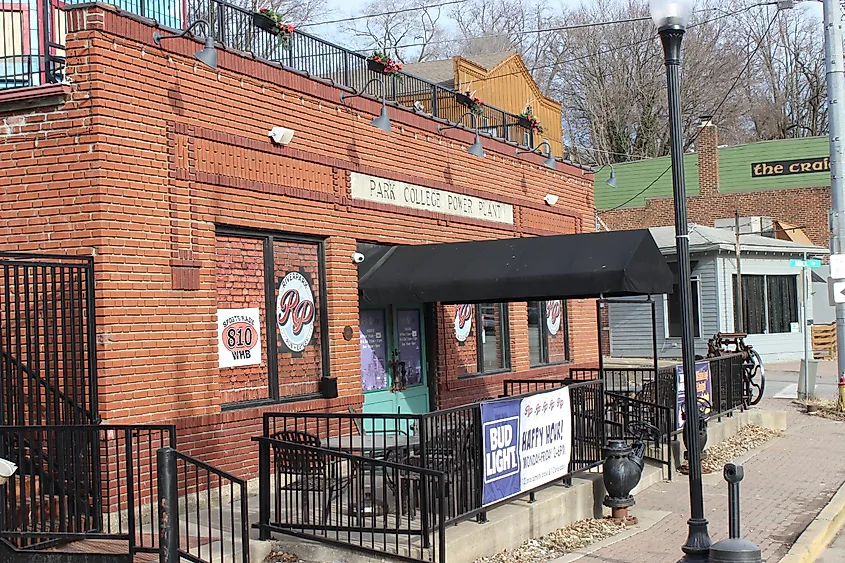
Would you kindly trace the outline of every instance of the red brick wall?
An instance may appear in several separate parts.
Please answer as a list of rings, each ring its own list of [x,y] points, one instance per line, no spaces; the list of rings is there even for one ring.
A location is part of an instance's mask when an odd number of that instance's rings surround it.
[[[357,99],[341,105],[339,89],[221,50],[216,73],[194,62],[197,43],[178,38],[158,47],[152,42],[153,27],[102,7],[71,8],[67,46],[70,93],[64,105],[46,110],[1,113],[0,250],[96,253],[95,265],[101,412],[106,422],[177,422],[180,449],[239,474],[251,477],[256,457],[249,437],[260,432],[261,414],[268,410],[344,410],[361,402],[357,270],[350,258],[358,241],[398,244],[457,241],[593,230],[592,177],[561,163],[555,172],[545,168],[539,155],[515,156],[513,146],[484,138],[485,160],[465,153],[474,136],[465,130],[438,134],[436,121],[392,107],[393,134],[368,126],[381,107],[375,100]],[[225,375],[217,368],[216,309],[236,298],[220,280],[217,229],[220,225],[325,237],[327,306],[313,351],[320,337],[328,340],[330,373],[338,378],[340,397],[224,411],[221,406],[253,383]],[[487,198],[515,206],[513,226],[353,200],[350,196],[351,171]],[[445,407],[499,394],[504,377],[564,375],[566,367],[529,369],[527,348],[527,315],[524,304],[509,305],[512,373],[463,379],[450,367],[438,375],[438,404]],[[570,301],[572,365],[596,363],[594,300]],[[292,145],[280,148],[270,143],[266,131],[279,124],[296,130]],[[314,356],[303,387],[314,388],[319,356]],[[197,278],[174,286],[175,273],[188,270]],[[542,199],[549,192],[560,196],[556,207],[545,206]],[[354,330],[351,341],[342,336],[347,325]],[[300,264],[313,274],[313,261]],[[248,291],[254,275],[242,285]]]
[[[829,246],[829,236],[827,214],[831,206],[831,191],[829,187],[775,189],[771,190],[736,193],[719,193],[718,154],[718,141],[717,128],[711,124],[702,128],[696,144],[699,166],[699,184],[700,194],[687,197],[688,217],[690,222],[713,227],[715,219],[734,217],[736,210],[743,216],[769,216],[801,227],[814,244],[825,247]],[[647,199],[644,207],[628,208],[599,212],[601,218],[612,230],[619,230],[674,225],[674,207],[672,197]]]

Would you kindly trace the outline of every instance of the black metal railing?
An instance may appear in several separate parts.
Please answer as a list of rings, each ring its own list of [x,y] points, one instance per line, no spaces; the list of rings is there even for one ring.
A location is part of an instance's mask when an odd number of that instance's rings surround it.
[[[604,395],[604,422],[606,439],[624,439],[630,442],[639,434],[636,430],[638,423],[645,423],[656,429],[656,434],[646,438],[645,442],[646,448],[644,457],[668,466],[671,479],[671,449],[670,445],[675,428],[675,413],[673,408],[644,401],[622,394],[607,391]]]
[[[85,424],[98,422],[93,263],[93,258],[7,253],[0,253],[0,425],[34,425]]]
[[[707,359],[710,365],[712,396],[711,402],[712,408],[710,416],[721,416],[737,409],[743,408],[743,354],[732,354]]]
[[[507,379],[503,381],[503,397],[510,397],[542,391],[549,390],[565,386],[572,382],[570,379]]]
[[[604,400],[603,383],[599,380],[593,380],[576,383],[569,385],[572,414],[572,452],[569,469],[570,473],[575,473],[589,470],[600,466],[604,460],[604,455],[603,451],[606,441],[604,430]]]
[[[160,494],[158,518],[161,525],[160,555],[162,563],[177,563],[188,560],[196,563],[224,561],[249,563],[249,513],[246,481],[168,447],[157,451],[158,483]]]
[[[368,69],[366,56],[299,30],[294,31],[289,41],[283,43],[277,36],[254,25],[255,14],[251,10],[223,0],[190,0],[186,2],[130,0],[112,0],[107,2],[131,13],[156,20],[160,25],[179,30],[198,20],[208,21],[214,38],[230,49],[251,53],[260,59],[360,92],[373,79],[380,79],[384,85],[366,93],[409,108],[416,107],[426,114],[457,124],[469,109],[461,100],[465,98],[454,91],[402,71],[389,76]],[[22,87],[63,80],[64,57],[65,15],[58,7],[57,0],[42,0],[44,12],[52,16],[32,26],[39,37],[40,53],[29,54],[29,32],[17,32],[11,38],[21,44],[19,49],[12,51],[20,61],[8,61],[0,67],[0,88]],[[525,146],[534,146],[534,132],[518,116],[486,104],[477,119],[478,130],[493,137]],[[79,4],[89,0],[68,0],[65,5]],[[203,38],[206,30],[198,27],[196,37]],[[471,120],[467,117],[463,123],[470,127]]]
[[[259,444],[259,521],[256,526],[261,539],[268,539],[273,532],[333,543],[413,561],[444,562],[446,554],[445,528],[448,496],[446,476],[443,472],[405,463],[363,456],[318,446],[312,435],[290,431],[278,434],[281,439],[262,437],[254,438]]]
[[[0,491],[0,538],[16,548],[40,549],[56,543],[85,539],[124,540],[129,553],[158,551],[158,531],[157,514],[154,508],[157,498],[156,450],[164,446],[175,446],[175,427],[170,425],[70,425],[66,426],[0,426],[0,458],[8,459],[18,466],[18,471]]]

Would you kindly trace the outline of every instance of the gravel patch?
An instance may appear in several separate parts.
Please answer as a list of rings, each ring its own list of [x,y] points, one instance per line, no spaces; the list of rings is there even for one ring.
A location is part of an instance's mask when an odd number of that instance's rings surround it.
[[[845,421],[845,412],[840,412],[837,406],[837,400],[816,399],[808,401],[797,401],[795,402],[806,407],[809,404],[815,405],[818,410],[813,413],[807,413],[813,416],[816,416],[837,421]]]
[[[292,553],[281,551],[274,548],[269,555],[265,561],[267,563],[297,563],[301,561],[298,556]]]
[[[776,437],[782,436],[783,432],[754,425],[746,425],[735,435],[723,442],[705,450],[702,459],[702,473],[707,474],[721,472],[725,464]],[[681,474],[689,474],[688,461],[685,460],[678,470]]]
[[[581,548],[613,536],[625,529],[625,525],[608,518],[603,519],[583,519],[540,538],[526,541],[516,549],[502,551],[490,557],[477,558],[474,563],[540,563],[554,559]]]

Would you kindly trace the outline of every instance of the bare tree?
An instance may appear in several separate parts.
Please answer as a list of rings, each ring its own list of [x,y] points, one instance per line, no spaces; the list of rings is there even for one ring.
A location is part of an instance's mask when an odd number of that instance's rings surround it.
[[[426,5],[425,0],[388,0],[388,3],[371,0],[360,11],[359,15],[381,14],[375,17],[365,18],[351,22],[344,27],[356,40],[357,47],[382,52],[403,62],[430,60],[443,52],[434,45],[441,43],[445,37],[440,21],[443,14],[443,7]]]

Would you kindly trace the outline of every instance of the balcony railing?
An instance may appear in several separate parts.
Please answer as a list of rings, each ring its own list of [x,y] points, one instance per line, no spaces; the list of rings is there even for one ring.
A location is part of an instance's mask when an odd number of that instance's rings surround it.
[[[456,124],[469,109],[461,102],[459,93],[402,71],[388,76],[369,70],[364,55],[296,29],[286,46],[276,35],[254,26],[252,10],[221,0],[113,0],[109,2],[128,12],[155,20],[161,25],[181,30],[199,18],[208,21],[215,39],[227,48],[251,53],[260,60],[359,92],[374,78],[380,78],[385,88],[374,88],[366,94],[409,108],[426,115]],[[33,34],[22,33],[24,18],[22,11],[19,26],[13,20],[0,20],[0,25],[5,26],[11,21],[13,27],[0,29],[9,40],[5,58],[0,58],[0,89],[32,86],[63,81],[66,17],[57,0],[38,0],[49,17],[29,24]],[[525,146],[534,146],[533,130],[522,122],[519,116],[491,106],[485,106],[477,121],[479,131],[492,137]],[[65,0],[64,6],[82,3],[89,0]],[[203,38],[204,29],[199,27],[196,37]],[[32,36],[38,36],[37,49],[32,44]],[[464,124],[469,125],[472,121],[465,119]]]

